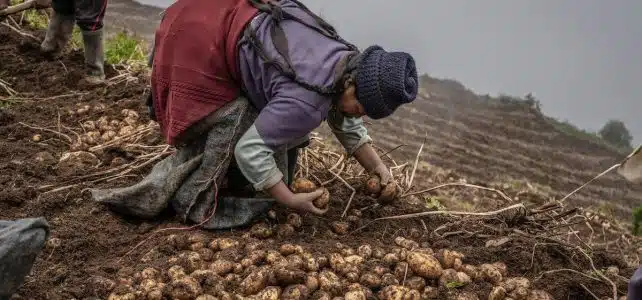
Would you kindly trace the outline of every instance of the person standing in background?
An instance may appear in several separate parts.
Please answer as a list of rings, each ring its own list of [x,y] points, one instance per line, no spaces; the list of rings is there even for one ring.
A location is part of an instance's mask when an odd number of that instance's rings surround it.
[[[71,37],[74,25],[78,25],[82,33],[86,71],[85,81],[92,85],[100,84],[105,80],[104,69],[104,51],[103,28],[103,20],[107,5],[107,0],[52,0],[53,15],[49,22],[45,38],[41,45],[41,51],[53,58],[59,56]]]

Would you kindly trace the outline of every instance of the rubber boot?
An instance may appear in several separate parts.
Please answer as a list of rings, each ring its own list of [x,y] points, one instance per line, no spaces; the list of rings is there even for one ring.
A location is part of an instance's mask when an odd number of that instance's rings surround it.
[[[62,15],[54,12],[48,26],[45,38],[41,44],[41,50],[43,53],[55,58],[61,54],[71,37],[75,23],[75,17],[72,15]]]
[[[87,69],[85,80],[88,84],[93,85],[103,84],[105,78],[104,69],[104,49],[103,30],[102,28],[95,31],[83,31],[82,33],[84,48],[85,65]]]

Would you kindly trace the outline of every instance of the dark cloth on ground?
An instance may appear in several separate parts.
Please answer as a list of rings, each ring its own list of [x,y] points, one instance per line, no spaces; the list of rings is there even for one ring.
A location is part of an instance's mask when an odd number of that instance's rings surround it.
[[[12,221],[0,220],[0,299],[9,299],[21,286],[24,282],[25,278],[29,273],[37,256],[41,251],[45,243],[49,236],[49,225],[44,218],[26,218]]]
[[[215,216],[201,226],[207,229],[223,229],[246,225],[255,217],[266,212],[275,201],[270,198],[255,198],[250,194],[238,196],[229,191],[231,186],[236,189],[245,185],[240,181],[244,174],[234,170],[234,146],[256,119],[257,111],[246,98],[242,97],[225,105],[202,121],[211,125],[200,135],[194,132],[194,136],[187,145],[177,147],[177,151],[155,165],[151,172],[140,182],[130,187],[109,189],[92,189],[91,193],[94,200],[105,204],[118,212],[142,218],[153,218],[170,205],[184,222],[202,223],[209,217],[214,206],[215,193],[214,182],[219,190],[218,203]],[[273,154],[280,170],[287,174],[288,166],[286,150]],[[284,181],[289,182],[286,174]]]

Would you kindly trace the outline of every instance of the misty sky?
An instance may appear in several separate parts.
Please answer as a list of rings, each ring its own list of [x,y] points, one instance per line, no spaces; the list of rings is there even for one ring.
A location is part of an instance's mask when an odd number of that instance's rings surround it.
[[[543,109],[547,114],[573,123],[588,130],[597,131],[610,117],[624,121],[638,143],[642,142],[642,54],[642,1],[636,0],[415,0],[302,0],[306,5],[333,24],[342,36],[361,47],[376,43],[389,50],[400,50],[412,53],[417,61],[419,72],[458,80],[477,93],[495,95],[502,92],[520,96],[530,92],[542,102]],[[155,2],[172,3],[167,0],[145,0],[144,3]]]

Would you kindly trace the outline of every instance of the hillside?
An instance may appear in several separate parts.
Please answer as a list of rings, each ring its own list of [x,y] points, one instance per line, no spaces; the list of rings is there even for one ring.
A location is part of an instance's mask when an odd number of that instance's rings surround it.
[[[108,86],[91,88],[79,84],[83,61],[82,52],[73,51],[58,61],[48,61],[38,55],[36,39],[43,38],[44,32],[0,25],[0,152],[0,220],[44,216],[52,227],[51,237],[15,299],[278,299],[490,299],[564,299],[617,298],[626,294],[626,282],[638,265],[642,242],[614,219],[615,215],[627,223],[637,189],[621,190],[625,185],[619,177],[609,175],[562,205],[553,202],[624,155],[604,145],[562,133],[532,110],[478,97],[450,81],[424,79],[421,98],[389,120],[374,122],[369,127],[378,147],[387,152],[402,144],[408,145],[391,152],[393,160],[386,159],[402,191],[393,203],[380,203],[364,191],[364,183],[368,178],[352,159],[344,160],[323,127],[303,155],[297,174],[329,189],[331,210],[324,216],[300,215],[278,205],[247,228],[218,232],[186,228],[170,210],[162,217],[150,220],[137,220],[120,215],[90,200],[86,188],[127,186],[147,175],[154,163],[172,152],[159,137],[157,125],[149,120],[141,99],[148,77],[127,66],[108,66]],[[90,126],[90,121],[121,127],[118,139]],[[426,141],[413,178],[412,173],[415,157],[425,135]],[[420,189],[445,184],[428,192]]]

